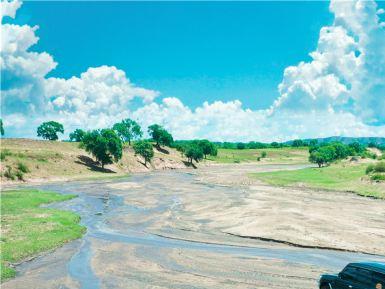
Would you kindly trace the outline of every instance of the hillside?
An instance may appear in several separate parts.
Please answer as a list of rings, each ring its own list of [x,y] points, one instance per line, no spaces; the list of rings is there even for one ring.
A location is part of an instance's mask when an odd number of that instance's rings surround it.
[[[345,144],[349,144],[355,142],[357,142],[363,145],[367,145],[370,143],[374,143],[378,145],[385,145],[385,137],[354,137],[334,136],[330,136],[332,137],[320,138],[314,138],[320,143],[341,142]],[[288,144],[292,144],[293,140],[289,141],[284,143]],[[308,142],[313,139],[304,139],[305,142]]]
[[[186,167],[183,159],[180,153],[175,150],[170,148],[160,151],[154,149],[155,155],[151,165],[145,167],[141,158],[134,155],[132,148],[128,147],[124,148],[122,159],[117,163],[110,165],[106,165],[104,169],[97,165],[91,155],[78,147],[78,143],[68,142],[46,141],[27,139],[1,139],[1,177],[2,183],[8,183],[13,181],[5,173],[10,169],[16,181],[18,177],[15,174],[21,169],[27,173],[23,173],[23,180],[36,182],[49,180],[56,181],[72,179],[77,179],[107,177],[121,176],[126,175],[131,172],[141,172],[159,169],[167,169],[182,168]]]

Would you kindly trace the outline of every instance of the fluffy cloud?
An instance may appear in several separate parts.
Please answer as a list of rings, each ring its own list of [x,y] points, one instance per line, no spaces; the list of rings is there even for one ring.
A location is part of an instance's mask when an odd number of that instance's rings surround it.
[[[289,67],[285,69],[283,81],[279,86],[281,96],[277,99],[272,108],[273,112],[306,110],[331,111],[346,110],[360,116],[363,122],[370,124],[385,124],[385,28],[378,15],[382,13],[374,1],[331,1],[330,10],[336,16],[332,26],[321,28],[317,50],[309,54],[313,61],[306,63],[302,62],[298,65]]]
[[[64,123],[67,133],[78,127],[90,129],[110,126],[115,122],[127,117],[138,120],[144,128],[154,122],[164,125],[179,139],[200,138],[210,138],[214,140],[244,141],[249,140],[271,141],[302,137],[321,137],[333,135],[365,136],[372,135],[385,135],[385,43],[384,26],[378,15],[382,13],[373,1],[342,2],[333,0],[330,5],[330,11],[336,16],[333,25],[321,28],[317,49],[310,53],[312,60],[285,69],[283,80],[278,89],[280,95],[270,109],[254,111],[243,107],[240,101],[236,100],[227,102],[216,101],[212,103],[205,102],[194,110],[183,104],[180,99],[173,97],[166,97],[158,101],[159,92],[135,86],[127,77],[125,72],[113,66],[103,66],[91,68],[77,76],[66,79],[46,77],[57,65],[52,56],[45,52],[39,53],[31,51],[31,47],[38,42],[37,26],[2,24],[1,52],[2,94],[2,115],[11,136],[34,136],[36,126],[43,121],[51,119]],[[1,2],[2,16],[14,17],[21,2]],[[142,100],[142,106],[133,110],[132,102],[135,98]]]

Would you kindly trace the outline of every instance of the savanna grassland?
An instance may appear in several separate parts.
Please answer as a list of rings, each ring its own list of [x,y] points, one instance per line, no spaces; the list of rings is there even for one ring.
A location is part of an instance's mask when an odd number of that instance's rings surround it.
[[[268,163],[293,164],[299,164],[308,162],[308,149],[304,147],[295,148],[289,147],[284,147],[282,148],[275,148],[253,149],[218,149],[218,153],[217,156],[209,156],[208,159],[218,163],[231,163],[254,162]]]
[[[353,192],[363,196],[366,196],[385,199],[385,187],[383,183],[370,180],[366,173],[366,170],[369,164],[358,164],[347,162],[340,162],[326,167],[318,168],[307,168],[289,171],[280,171],[249,174],[251,177],[259,179],[271,185],[283,186],[302,187],[340,191]]]

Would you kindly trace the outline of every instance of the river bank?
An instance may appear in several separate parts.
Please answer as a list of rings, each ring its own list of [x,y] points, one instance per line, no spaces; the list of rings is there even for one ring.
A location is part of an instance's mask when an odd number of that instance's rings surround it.
[[[78,193],[79,197],[52,207],[74,211],[82,217],[81,223],[87,227],[87,233],[83,239],[69,244],[46,256],[18,267],[18,277],[3,284],[5,288],[125,288],[187,288],[316,288],[317,277],[323,272],[336,272],[350,261],[385,260],[385,257],[349,252],[296,247],[286,244],[258,239],[241,238],[235,235],[265,236],[272,233],[272,239],[292,240],[293,243],[303,243],[330,242],[327,247],[385,255],[380,248],[384,238],[383,201],[361,198],[351,194],[337,193],[334,197],[315,191],[294,191],[267,186],[257,187],[255,182],[245,183],[241,176],[256,167],[251,164],[241,166],[210,166],[200,170],[158,171],[134,175],[125,179],[47,184],[38,187],[42,189],[57,191],[64,194]],[[338,210],[342,212],[340,226],[329,210],[322,210],[322,206],[329,206],[333,203],[340,203]],[[354,241],[350,234],[355,227],[357,236],[371,235],[371,239],[360,238],[362,244]],[[265,171],[284,169],[280,165],[259,167]],[[327,238],[319,238],[321,232],[326,232]],[[320,210],[313,211],[313,207],[321,206]],[[352,223],[351,227],[343,228],[347,223]],[[286,165],[285,169],[295,169]]]

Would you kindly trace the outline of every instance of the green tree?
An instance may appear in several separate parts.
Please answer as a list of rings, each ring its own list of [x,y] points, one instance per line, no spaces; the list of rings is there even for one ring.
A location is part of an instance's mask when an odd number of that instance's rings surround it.
[[[358,142],[354,142],[350,144],[349,145],[349,146],[353,151],[354,152],[357,154],[359,154],[365,151],[365,147]]]
[[[198,162],[203,159],[203,153],[202,148],[198,145],[194,143],[192,143],[185,148],[185,152],[184,153],[191,165],[193,160],[194,160],[197,162]]]
[[[340,142],[336,142],[329,144],[334,147],[336,155],[335,154],[336,159],[344,159],[351,155],[354,155],[355,153],[352,148]]]
[[[2,137],[4,134],[4,130],[3,123],[2,119],[0,119],[0,133]]]
[[[292,147],[299,147],[304,146],[304,142],[300,139],[297,139],[292,142]]]
[[[277,148],[281,145],[277,142],[273,142],[269,145],[274,148]]]
[[[123,120],[119,123],[115,123],[113,126],[113,131],[114,129],[123,142],[128,142],[130,146],[131,145],[131,141],[137,138],[141,138],[143,134],[141,128],[137,122],[131,119],[128,118]]]
[[[209,141],[207,140],[201,140],[197,142],[199,143],[197,144],[201,147],[205,160],[207,157],[207,155],[216,156],[217,154],[217,149],[215,145]]]
[[[246,148],[246,145],[244,143],[240,142],[238,143],[237,144],[237,149],[241,149],[239,150],[244,149]]]
[[[58,133],[64,133],[64,129],[63,125],[57,122],[53,121],[49,121],[41,124],[37,129],[37,135],[38,137],[42,137],[43,139],[54,140],[58,140]]]
[[[161,126],[157,124],[154,124],[148,127],[148,132],[149,134],[156,143],[156,147],[160,147],[160,145],[169,146],[173,143],[173,138],[171,134]]]
[[[309,161],[313,163],[317,163],[319,167],[323,167],[322,166],[331,162],[336,159],[336,152],[334,147],[332,146],[324,146],[310,153],[309,160]]]
[[[151,143],[147,141],[142,140],[134,143],[133,147],[135,154],[135,155],[139,155],[143,157],[145,161],[145,166],[147,166],[147,162],[151,162],[151,160],[154,156],[154,154],[153,147]]]
[[[95,130],[88,132],[84,135],[82,140],[81,145],[85,150],[93,155],[103,168],[105,164],[110,164],[119,160],[122,156],[122,150],[123,146],[121,140],[113,129],[102,129],[100,130]]]
[[[76,129],[75,131],[69,134],[70,141],[79,142],[81,142],[83,138],[86,133],[84,130],[80,129]]]

